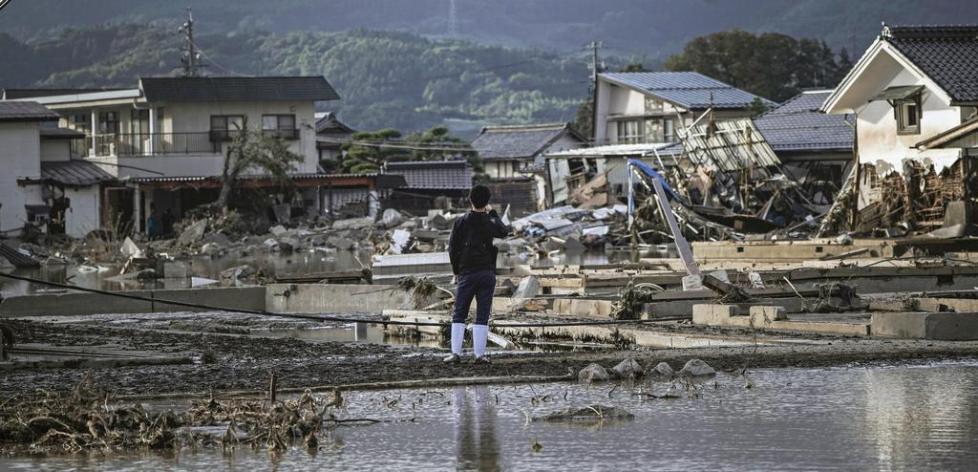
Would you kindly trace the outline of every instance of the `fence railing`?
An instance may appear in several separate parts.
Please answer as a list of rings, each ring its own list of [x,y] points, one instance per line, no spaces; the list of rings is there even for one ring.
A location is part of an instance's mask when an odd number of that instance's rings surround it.
[[[94,147],[92,137],[88,136],[83,140],[74,140],[72,152],[83,157],[112,156],[122,156],[126,157],[182,154],[221,153],[221,142],[227,140],[228,136],[218,136],[211,132],[179,132],[175,133],[100,134],[94,137]]]

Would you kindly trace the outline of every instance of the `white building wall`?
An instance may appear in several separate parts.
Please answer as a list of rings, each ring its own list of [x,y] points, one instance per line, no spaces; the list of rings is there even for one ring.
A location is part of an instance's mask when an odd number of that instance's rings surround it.
[[[888,102],[881,100],[871,102],[857,110],[857,130],[860,162],[877,165],[877,171],[901,170],[905,159],[931,160],[938,169],[951,164],[961,155],[958,149],[939,149],[920,151],[913,147],[917,143],[941,133],[961,123],[962,110],[958,107],[953,107],[930,89],[925,89],[923,96],[921,130],[919,134],[903,135],[897,134],[897,124],[892,106]],[[895,86],[924,85],[923,81],[907,70],[901,70],[895,77],[879,87],[879,91]]]
[[[202,102],[192,103],[165,104],[163,130],[160,132],[206,132],[210,130],[210,118],[214,115],[245,115],[248,129],[261,130],[262,115],[273,114],[294,114],[296,118],[296,126],[300,131],[300,140],[290,142],[290,149],[304,158],[296,172],[316,172],[318,165],[318,152],[316,148],[314,106],[313,102]],[[173,156],[163,156],[156,159],[169,158]]]
[[[70,205],[65,214],[65,230],[68,236],[79,238],[86,236],[89,232],[100,227],[99,217],[100,213],[100,189],[97,185],[77,189],[65,188],[65,195],[70,201]]]
[[[0,123],[0,162],[4,166],[0,176],[0,232],[22,228],[27,218],[25,206],[42,204],[40,185],[19,186],[18,179],[40,179],[40,140],[38,123],[11,122],[13,123]]]

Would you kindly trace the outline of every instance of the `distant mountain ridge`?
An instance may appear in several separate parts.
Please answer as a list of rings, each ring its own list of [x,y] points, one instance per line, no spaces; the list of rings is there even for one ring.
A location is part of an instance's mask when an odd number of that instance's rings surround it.
[[[42,38],[63,27],[87,27],[109,23],[132,22],[140,23],[171,22],[182,17],[187,6],[192,7],[203,28],[211,32],[256,29],[282,33],[295,30],[316,31],[339,31],[360,28],[403,31],[433,37],[452,36],[503,45],[565,51],[576,50],[591,39],[602,40],[611,51],[659,59],[679,50],[691,37],[738,27],[752,32],[769,31],[825,40],[834,49],[846,47],[858,54],[880,30],[880,22],[924,24],[959,23],[978,20],[978,2],[967,0],[681,0],[264,0],[195,0],[173,1],[143,0],[14,0],[0,15],[0,31],[22,38]]]

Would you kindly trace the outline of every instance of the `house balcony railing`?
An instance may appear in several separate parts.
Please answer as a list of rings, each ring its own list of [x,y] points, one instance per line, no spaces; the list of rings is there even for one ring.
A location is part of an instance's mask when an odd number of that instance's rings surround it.
[[[83,140],[74,140],[72,152],[83,157],[102,157],[106,156],[129,157],[154,156],[192,154],[212,154],[221,153],[221,142],[226,140],[216,136],[211,132],[178,132],[175,133],[98,134],[94,137],[88,136]]]

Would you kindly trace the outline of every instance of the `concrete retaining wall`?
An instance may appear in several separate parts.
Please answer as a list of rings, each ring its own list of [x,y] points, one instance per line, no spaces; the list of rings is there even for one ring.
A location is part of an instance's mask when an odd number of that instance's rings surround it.
[[[72,315],[123,313],[139,313],[189,311],[206,311],[166,303],[137,300],[93,293],[75,292],[68,292],[59,294],[28,295],[6,298],[0,305],[0,317]],[[265,287],[232,287],[230,288],[150,290],[127,291],[126,294],[157,299],[248,310],[261,310],[265,308]]]
[[[934,313],[912,312],[880,312],[872,314],[871,321],[872,332],[874,336],[885,337],[940,340],[978,340],[978,313],[960,313],[948,312]]]
[[[346,314],[357,313],[380,314],[386,309],[399,308],[413,308],[407,294],[398,286],[348,285],[340,284],[268,284],[264,298],[264,305],[268,311],[278,313],[307,313],[311,314],[330,313]]]

